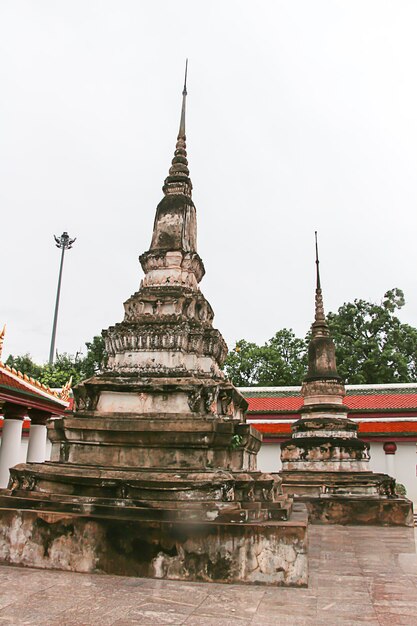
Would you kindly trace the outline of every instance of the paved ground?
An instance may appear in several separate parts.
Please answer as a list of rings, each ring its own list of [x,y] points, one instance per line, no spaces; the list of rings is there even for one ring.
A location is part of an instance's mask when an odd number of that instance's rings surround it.
[[[288,589],[248,586],[189,583],[107,576],[77,574],[0,566],[0,625],[67,626],[132,626],[136,624],[150,626],[167,624],[193,626],[345,626],[374,626],[417,625],[417,561],[413,529],[364,527],[310,527],[310,584],[308,589]]]

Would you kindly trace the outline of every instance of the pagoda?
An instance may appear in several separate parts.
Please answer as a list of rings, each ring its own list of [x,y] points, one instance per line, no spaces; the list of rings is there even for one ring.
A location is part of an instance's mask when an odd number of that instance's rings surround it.
[[[228,350],[220,332],[213,327],[213,310],[198,286],[206,271],[196,248],[196,216],[186,150],[185,117],[187,91],[185,82],[178,136],[173,161],[163,187],[163,198],[157,207],[150,249],[139,257],[145,275],[137,292],[124,303],[124,320],[103,332],[108,359],[101,373],[74,388],[76,412],[53,420],[47,425],[52,446],[51,461],[40,464],[29,463],[13,467],[8,489],[0,492],[0,561],[6,563],[89,572],[101,572],[174,579],[304,586],[307,582],[307,514],[305,504],[293,505],[292,498],[282,493],[280,476],[257,471],[256,460],[262,436],[245,421],[247,402],[221,371]]]
[[[308,370],[302,385],[303,404],[300,418],[292,426],[292,438],[281,445],[282,476],[284,492],[294,496],[307,504],[311,521],[326,523],[342,523],[404,525],[413,525],[412,502],[396,496],[394,479],[385,474],[375,473],[369,470],[369,444],[358,438],[358,424],[347,417],[349,408],[344,404],[345,388],[337,369],[334,345],[324,311],[320,276],[317,237],[316,232],[316,272],[315,315],[308,347]]]

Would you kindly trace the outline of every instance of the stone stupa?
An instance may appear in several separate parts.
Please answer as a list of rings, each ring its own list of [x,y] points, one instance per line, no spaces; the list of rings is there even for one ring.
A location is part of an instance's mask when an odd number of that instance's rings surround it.
[[[314,522],[349,524],[413,525],[412,504],[408,499],[396,496],[394,479],[385,474],[371,472],[369,468],[369,444],[358,438],[358,424],[348,417],[348,407],[344,404],[345,388],[336,366],[335,348],[325,316],[320,278],[317,239],[316,232],[316,274],[315,319],[312,325],[308,351],[308,370],[303,382],[301,392],[304,400],[300,418],[292,426],[292,438],[281,445],[282,476],[284,492],[307,504],[310,520]]]
[[[76,412],[48,424],[52,450],[51,462],[19,465],[12,469],[9,488],[0,492],[0,562],[90,572],[101,572],[175,579],[257,583],[305,586],[307,582],[307,515],[305,505],[299,504],[293,512],[291,497],[282,494],[280,476],[257,471],[256,460],[262,436],[245,421],[247,402],[220,370],[228,351],[220,332],[212,327],[213,310],[198,287],[205,272],[196,244],[196,215],[187,160],[185,126],[186,88],[184,84],[180,125],[174,158],[163,187],[164,197],[157,207],[150,249],[139,257],[145,275],[138,291],[125,302],[125,320],[103,332],[108,359],[103,372],[75,387]]]

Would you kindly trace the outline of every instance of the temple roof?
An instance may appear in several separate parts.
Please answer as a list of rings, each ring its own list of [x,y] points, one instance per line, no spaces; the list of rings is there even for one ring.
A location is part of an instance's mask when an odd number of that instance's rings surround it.
[[[59,392],[53,390],[34,379],[0,362],[0,402],[4,401],[13,402],[17,404],[27,405],[28,408],[43,408],[61,414],[68,408],[69,404],[68,400],[64,399]]]
[[[376,385],[347,385],[344,403],[351,412],[373,411],[412,410],[417,410],[417,383],[408,384]],[[249,404],[248,414],[267,413],[285,414],[299,412],[303,405],[300,385],[291,387],[239,388]]]

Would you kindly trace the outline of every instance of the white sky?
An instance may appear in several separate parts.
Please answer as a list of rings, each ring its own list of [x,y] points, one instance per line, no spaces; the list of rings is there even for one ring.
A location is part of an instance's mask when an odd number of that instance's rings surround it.
[[[74,353],[97,333],[123,318],[122,304],[138,287],[142,273],[136,257],[149,247],[154,214],[173,153],[179,118],[185,56],[189,57],[187,132],[189,160],[199,227],[199,250],[208,272],[200,287],[216,311],[215,323],[231,346],[239,338],[263,342],[283,327],[292,327],[301,337],[307,332],[313,313],[314,267],[314,229],[319,231],[322,280],[327,311],[357,297],[379,301],[388,288],[403,288],[407,302],[400,319],[417,326],[417,216],[417,3],[413,0],[271,0],[173,1],[0,0],[0,231],[2,248],[0,322],[8,325],[4,356],[29,352],[40,362],[48,358],[59,257],[52,238],[65,230],[78,239],[66,258],[57,341],[57,350]]]

